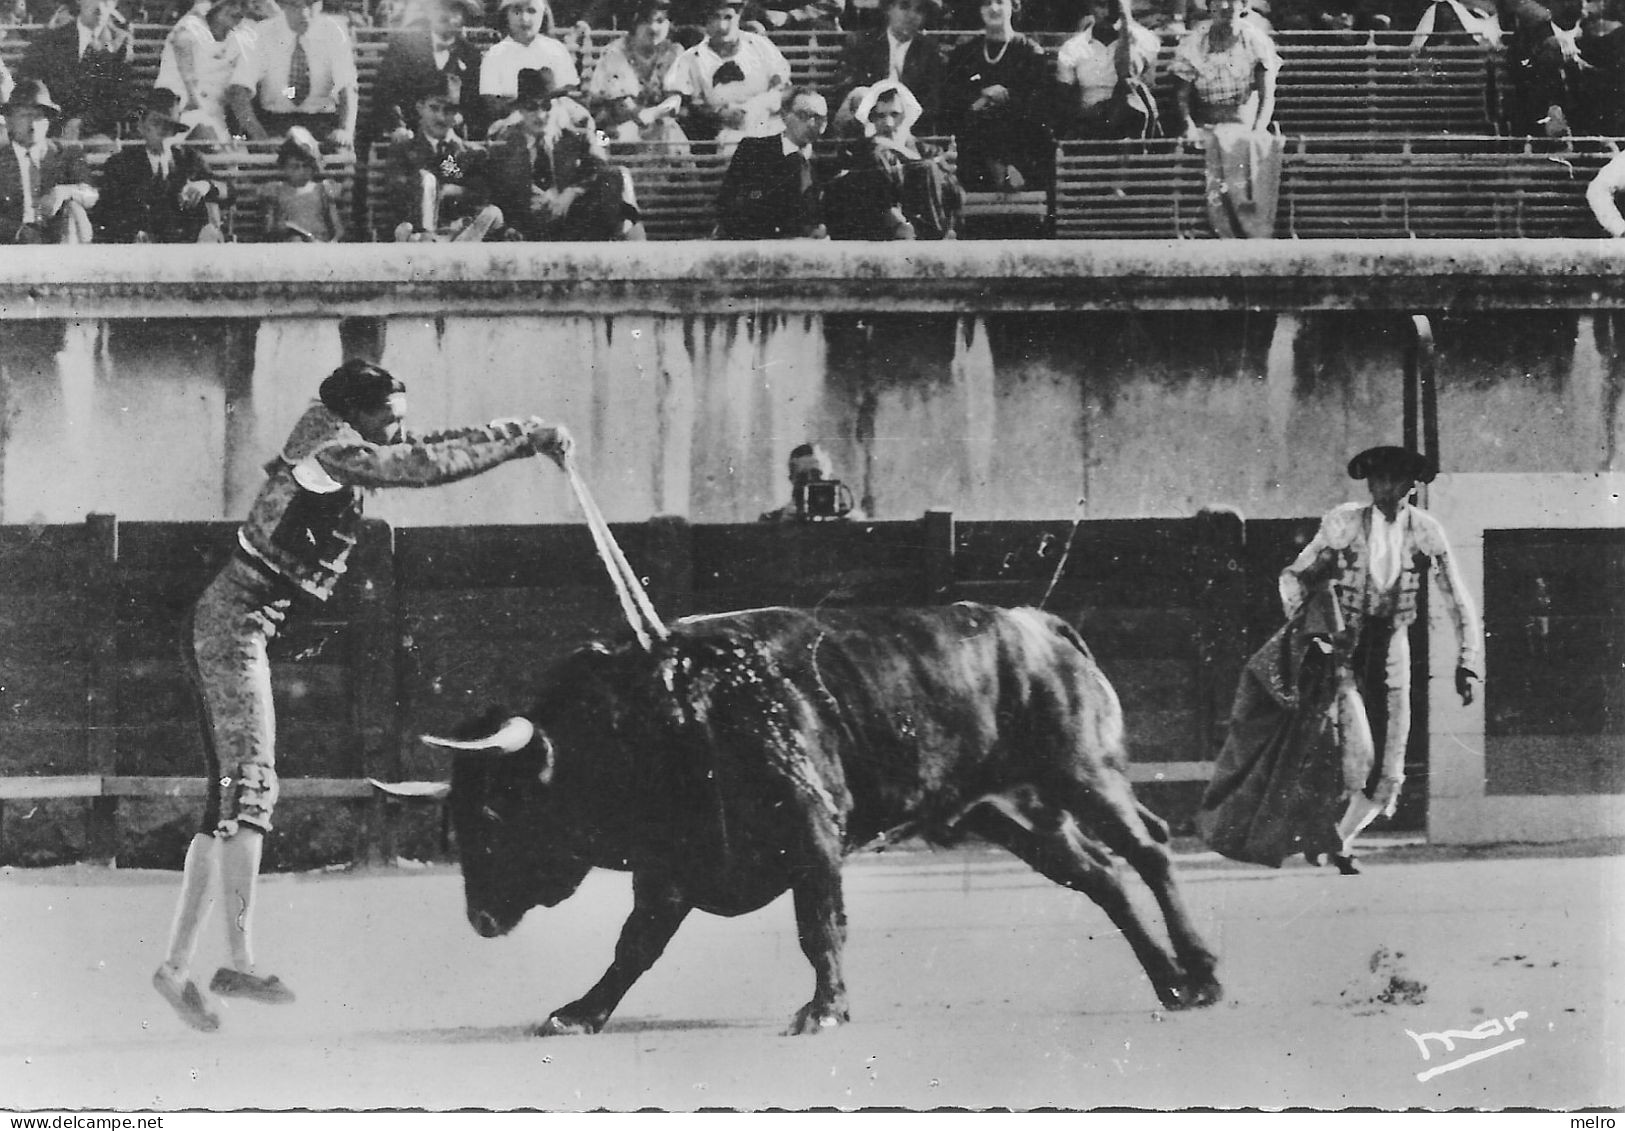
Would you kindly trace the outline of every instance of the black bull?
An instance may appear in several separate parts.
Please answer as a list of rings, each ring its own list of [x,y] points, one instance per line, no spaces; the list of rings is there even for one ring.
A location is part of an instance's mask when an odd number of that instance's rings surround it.
[[[1007,848],[1046,877],[1092,897],[1128,939],[1165,1008],[1206,1005],[1221,997],[1213,955],[1193,929],[1172,875],[1165,825],[1137,803],[1127,778],[1119,701],[1078,634],[1062,620],[1037,610],[959,604],[940,608],[843,610],[759,609],[680,621],[651,654],[631,645],[583,648],[556,667],[509,753],[460,753],[453,770],[449,804],[464,874],[468,919],[483,937],[507,933],[533,905],[553,906],[572,894],[594,866],[632,872],[634,904],[606,973],[583,997],[553,1012],[539,1033],[598,1032],[634,982],[655,962],[691,909],[732,917],[758,909],[790,889],[802,949],[815,971],[815,994],[795,1015],[789,1031],[808,1034],[849,1017],[842,965],[846,926],[840,868],[845,853],[882,837],[911,835],[948,845],[972,834]],[[1174,954],[1153,939],[1119,883],[1109,849],[1127,860],[1156,894]]]

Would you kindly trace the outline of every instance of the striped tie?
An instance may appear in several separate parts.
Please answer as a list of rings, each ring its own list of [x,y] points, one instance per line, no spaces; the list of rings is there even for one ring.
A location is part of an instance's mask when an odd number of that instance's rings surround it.
[[[309,95],[311,86],[309,61],[301,40],[296,38],[289,65],[289,99],[296,106],[302,105]]]

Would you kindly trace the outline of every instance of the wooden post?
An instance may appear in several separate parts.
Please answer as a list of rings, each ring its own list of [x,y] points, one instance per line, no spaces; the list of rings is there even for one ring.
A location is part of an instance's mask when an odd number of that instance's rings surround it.
[[[398,780],[401,766],[400,658],[399,654],[400,614],[395,570],[393,532],[386,522],[364,519],[351,557],[348,582],[355,601],[349,627],[352,700],[350,720],[360,748],[360,776],[389,780]],[[387,863],[395,854],[384,801],[380,794],[365,801],[360,857],[370,864]]]
[[[92,513],[86,519],[87,540],[84,629],[87,670],[85,707],[86,769],[91,774],[107,777],[117,775],[118,671],[118,614],[117,597],[118,523],[115,515]],[[115,866],[119,849],[118,798],[99,796],[91,799],[87,820],[87,858],[93,862]]]
[[[924,555],[925,604],[946,604],[955,600],[955,533],[953,511],[945,509],[931,509],[926,512],[921,521]]]
[[[1191,597],[1197,613],[1197,692],[1199,708],[1198,732],[1200,756],[1209,759],[1216,757],[1226,736],[1230,707],[1249,651],[1246,635],[1246,574],[1244,568],[1245,522],[1239,511],[1226,507],[1206,507],[1195,517]]]

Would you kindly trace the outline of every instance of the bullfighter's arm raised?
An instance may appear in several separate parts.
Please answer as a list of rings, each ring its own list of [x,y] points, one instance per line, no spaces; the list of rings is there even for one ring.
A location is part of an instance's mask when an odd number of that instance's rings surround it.
[[[564,431],[534,418],[527,421],[510,420],[493,422],[490,426],[407,438],[388,444],[374,444],[359,440],[343,441],[318,451],[317,458],[328,474],[341,483],[362,487],[426,487],[454,482],[477,474],[512,459],[520,458],[568,444]]]

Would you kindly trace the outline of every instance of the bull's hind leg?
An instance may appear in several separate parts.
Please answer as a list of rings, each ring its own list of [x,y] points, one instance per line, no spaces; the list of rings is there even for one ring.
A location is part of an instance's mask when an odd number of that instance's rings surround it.
[[[597,983],[581,998],[557,1010],[532,1032],[539,1036],[591,1034],[599,1032],[631,986],[658,959],[693,905],[670,882],[637,873],[633,875],[634,905],[618,939],[612,964]]]
[[[1083,824],[1133,867],[1157,899],[1176,955],[1185,973],[1181,1004],[1186,1008],[1212,1004],[1222,999],[1222,989],[1215,975],[1216,958],[1195,930],[1173,874],[1172,860],[1165,844],[1167,830],[1156,817],[1140,808],[1126,779],[1115,778],[1098,789],[1079,786],[1067,804]],[[1155,830],[1147,827],[1147,818],[1156,822]]]
[[[1120,883],[1108,854],[1083,835],[1076,820],[1069,811],[1046,804],[1035,789],[1025,787],[984,798],[962,816],[959,826],[1009,850],[1051,881],[1086,894],[1099,905],[1129,942],[1165,1008],[1183,1008],[1184,973],[1164,948],[1151,936]]]

